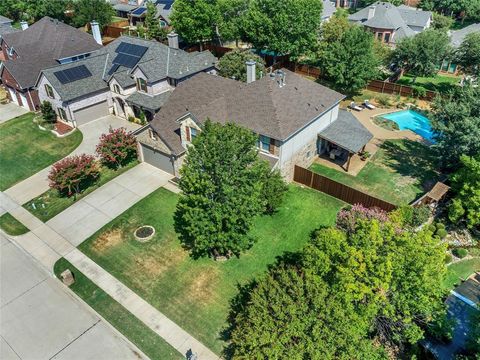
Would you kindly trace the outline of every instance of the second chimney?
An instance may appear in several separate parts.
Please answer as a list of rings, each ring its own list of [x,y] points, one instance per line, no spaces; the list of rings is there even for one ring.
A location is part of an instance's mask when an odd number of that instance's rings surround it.
[[[22,21],[20,22],[21,28],[22,30],[26,30],[29,26],[27,22],[26,21]]]
[[[250,60],[246,62],[247,70],[247,84],[250,83],[254,82],[256,79],[256,62],[252,60]]]
[[[168,39],[168,46],[171,48],[178,49],[179,47],[179,45],[178,34],[172,31],[167,35]]]
[[[91,24],[92,34],[95,40],[98,44],[102,45],[102,39],[100,31],[98,22],[96,21],[92,21]]]
[[[367,20],[369,20],[374,17],[375,13],[375,6],[370,6],[368,10],[368,15]]]

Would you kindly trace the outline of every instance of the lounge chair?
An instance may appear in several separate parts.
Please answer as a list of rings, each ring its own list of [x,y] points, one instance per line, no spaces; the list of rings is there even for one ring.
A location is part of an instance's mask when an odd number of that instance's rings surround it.
[[[375,109],[376,107],[369,102],[369,100],[364,100],[364,101],[363,105],[367,108],[371,110]]]
[[[356,103],[352,101],[350,105],[350,108],[357,111],[362,111],[363,109],[362,107],[355,104]]]

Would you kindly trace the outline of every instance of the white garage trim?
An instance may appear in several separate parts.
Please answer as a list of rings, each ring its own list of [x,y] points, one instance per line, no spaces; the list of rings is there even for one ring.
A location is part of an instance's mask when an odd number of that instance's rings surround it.
[[[109,101],[105,100],[100,102],[78,110],[74,111],[73,113],[76,126],[82,125],[99,118],[106,116],[110,114],[109,111],[108,102]]]
[[[28,103],[27,98],[22,92],[19,92],[20,97],[22,102],[22,107],[28,110],[30,110]]]
[[[16,95],[16,91],[13,89],[7,86],[8,91],[13,102],[17,105],[19,105],[19,103]]]

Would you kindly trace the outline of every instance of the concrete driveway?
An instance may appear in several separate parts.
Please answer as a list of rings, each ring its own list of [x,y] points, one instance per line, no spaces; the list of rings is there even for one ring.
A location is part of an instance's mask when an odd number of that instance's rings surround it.
[[[7,104],[0,104],[0,124],[19,116],[28,113],[29,111],[20,106],[17,105],[13,103],[9,103]]]
[[[1,264],[0,283],[1,287],[0,298],[0,358],[5,360],[78,359],[148,359],[144,354],[108,324],[101,319],[85,304],[69,292],[67,288],[40,268],[31,258],[10,242],[6,236],[0,233],[1,249],[0,254]]]
[[[97,231],[106,224],[118,216],[144,197],[160,187],[166,185],[173,176],[161,170],[146,163],[141,163],[132,169],[108,182],[108,183],[77,202],[47,222],[46,225],[70,242],[75,247]]]
[[[141,126],[138,125],[112,115],[103,117],[81,126],[78,129],[82,132],[83,136],[82,143],[69,155],[90,154],[95,154],[95,149],[101,134],[108,132],[110,128],[117,128],[124,127],[129,131],[135,130]],[[23,204],[49,190],[47,177],[51,167],[51,165],[30,177],[18,183],[5,191],[5,193],[18,203]]]

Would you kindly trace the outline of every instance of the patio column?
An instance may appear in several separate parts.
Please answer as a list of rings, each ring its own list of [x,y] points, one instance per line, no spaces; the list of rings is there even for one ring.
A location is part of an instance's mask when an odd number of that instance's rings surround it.
[[[348,157],[348,159],[346,167],[346,171],[348,172],[351,158],[352,157],[352,153],[350,152],[349,152]]]

